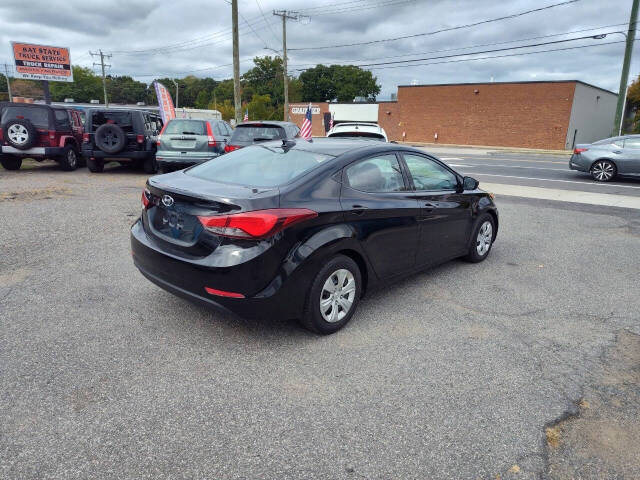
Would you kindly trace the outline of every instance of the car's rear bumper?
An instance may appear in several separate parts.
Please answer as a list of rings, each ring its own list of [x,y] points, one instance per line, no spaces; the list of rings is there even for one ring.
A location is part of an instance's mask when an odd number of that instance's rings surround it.
[[[155,152],[149,151],[124,151],[114,154],[109,154],[104,152],[100,150],[83,148],[82,151],[82,155],[87,158],[103,159],[110,160],[115,160],[119,161],[124,160],[132,160],[145,159],[153,156]]]
[[[241,298],[233,298],[209,294],[204,287],[235,293],[242,293],[242,286],[232,280],[232,276],[248,285],[252,284],[255,278],[249,278],[244,270],[251,270],[251,266],[240,265],[233,267],[210,267],[198,262],[180,258],[164,253],[146,233],[140,219],[131,227],[131,250],[135,266],[152,282],[171,293],[207,306],[228,311],[245,318],[266,317],[300,318],[306,297],[306,282],[298,275],[291,276],[282,281],[278,277],[269,282],[269,286],[257,293]],[[253,277],[259,276],[259,272],[254,272]]]
[[[183,155],[174,155],[160,151],[156,153],[156,161],[161,165],[163,164],[175,166],[182,165],[193,165],[205,162],[220,156],[220,154],[213,154],[213,153],[205,155],[191,155],[187,154]]]
[[[53,157],[62,155],[64,150],[62,147],[35,147],[28,149],[24,150],[18,149],[14,147],[4,145],[1,150],[3,154],[9,154],[17,156],[28,156],[49,157]]]
[[[569,169],[574,170],[585,172],[590,172],[590,162],[585,159],[585,158],[578,154],[573,154],[570,159],[569,164]]]

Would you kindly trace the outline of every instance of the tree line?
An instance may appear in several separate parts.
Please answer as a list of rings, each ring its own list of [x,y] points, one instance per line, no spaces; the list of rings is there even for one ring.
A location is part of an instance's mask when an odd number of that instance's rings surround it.
[[[349,102],[361,96],[368,101],[374,101],[381,90],[376,77],[370,72],[355,66],[317,65],[289,79],[289,102],[314,102],[330,100]],[[243,109],[248,109],[250,119],[281,119],[283,115],[284,94],[283,89],[283,63],[280,57],[265,56],[253,58],[254,66],[241,76],[241,92]],[[198,77],[190,75],[182,78],[159,78],[155,79],[167,87],[176,103],[176,89],[174,81],[179,85],[178,101],[179,107],[218,109],[226,120],[234,117],[233,94],[233,79],[216,80],[209,77]],[[103,102],[103,80],[88,67],[73,66],[74,83],[50,82],[51,100],[60,102],[67,98],[73,98],[75,102],[87,103],[94,98]],[[106,79],[107,93],[110,104],[135,104],[140,101],[150,105],[158,105],[152,82],[147,83],[136,80],[130,76],[119,76],[109,75]],[[43,98],[41,82],[21,79],[11,79],[12,95],[35,98]],[[7,100],[7,87],[5,77],[0,75],[0,100]]]

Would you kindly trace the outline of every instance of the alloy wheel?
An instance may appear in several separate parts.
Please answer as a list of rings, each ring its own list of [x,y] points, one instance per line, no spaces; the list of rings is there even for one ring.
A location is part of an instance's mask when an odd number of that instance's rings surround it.
[[[67,162],[70,167],[74,167],[76,165],[77,161],[77,157],[75,151],[72,149],[70,149],[67,154]]]
[[[332,323],[339,322],[348,314],[352,307],[355,299],[356,289],[356,281],[353,274],[348,269],[338,269],[330,275],[325,282],[321,292],[319,305],[322,316],[327,322]]]
[[[10,140],[15,143],[20,145],[24,145],[28,141],[29,135],[28,131],[23,125],[19,124],[12,124],[9,128],[7,133]]]
[[[614,169],[613,165],[609,162],[603,161],[599,161],[594,164],[592,168],[592,174],[596,180],[601,181],[609,181],[614,175]]]
[[[493,237],[492,226],[491,222],[487,220],[481,226],[478,232],[476,243],[476,248],[478,255],[483,256],[487,253],[491,245]]]

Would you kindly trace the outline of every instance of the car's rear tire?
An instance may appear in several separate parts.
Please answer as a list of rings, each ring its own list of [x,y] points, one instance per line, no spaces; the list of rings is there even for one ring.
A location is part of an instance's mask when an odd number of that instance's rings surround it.
[[[154,155],[145,159],[143,163],[143,171],[146,173],[150,174],[154,174],[158,172],[158,164],[156,160],[155,155]]]
[[[94,137],[94,142],[99,149],[108,154],[115,154],[123,150],[126,146],[127,138],[123,129],[118,124],[104,124],[97,128]]]
[[[6,156],[0,158],[0,163],[4,169],[9,170],[19,170],[21,166],[22,162],[22,158]]]
[[[90,172],[95,173],[99,173],[103,172],[104,168],[104,162],[101,160],[88,158],[86,161],[87,162],[87,166]]]
[[[486,259],[490,252],[495,238],[495,221],[492,215],[485,213],[478,218],[472,233],[469,250],[465,258],[468,262],[477,263]]]
[[[342,255],[337,255],[325,262],[315,277],[308,292],[303,315],[299,322],[306,328],[319,334],[331,334],[341,329],[350,321],[356,310],[360,299],[362,282],[361,272],[357,264],[349,257]]]
[[[36,144],[38,137],[38,133],[34,125],[27,119],[15,119],[7,122],[3,129],[3,136],[7,143],[17,149],[22,150],[26,150],[32,147]]]
[[[612,180],[616,178],[617,173],[617,169],[614,163],[608,160],[597,160],[591,167],[590,172],[593,179],[599,182],[607,182]]]
[[[64,148],[63,153],[57,160],[63,170],[68,171],[72,171],[77,169],[79,165],[79,154],[75,146],[71,144],[67,144]]]

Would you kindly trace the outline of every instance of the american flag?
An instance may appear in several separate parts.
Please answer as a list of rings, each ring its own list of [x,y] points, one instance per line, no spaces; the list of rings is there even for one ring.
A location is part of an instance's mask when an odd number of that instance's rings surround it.
[[[330,131],[333,127],[334,123],[334,114],[332,113],[330,118],[329,125],[329,129]]]
[[[310,141],[312,137],[311,133],[312,129],[312,121],[311,102],[307,109],[303,123],[301,128],[300,135],[303,138],[308,141]]]
[[[248,109],[246,109],[244,114],[243,121],[248,121],[249,119],[248,113]]]

